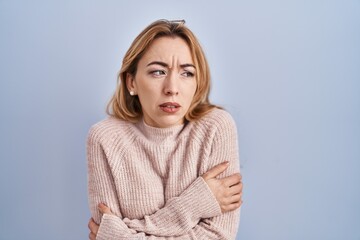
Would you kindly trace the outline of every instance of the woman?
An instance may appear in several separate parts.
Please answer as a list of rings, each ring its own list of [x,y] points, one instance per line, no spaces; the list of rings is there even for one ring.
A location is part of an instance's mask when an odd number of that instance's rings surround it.
[[[108,106],[110,117],[94,125],[90,130],[88,138],[88,184],[89,202],[92,218],[89,223],[90,239],[234,239],[238,228],[242,189],[239,167],[236,126],[230,115],[209,102],[210,77],[208,65],[201,47],[192,32],[184,25],[184,21],[175,21],[159,20],[148,26],[134,41],[124,58],[116,91]]]

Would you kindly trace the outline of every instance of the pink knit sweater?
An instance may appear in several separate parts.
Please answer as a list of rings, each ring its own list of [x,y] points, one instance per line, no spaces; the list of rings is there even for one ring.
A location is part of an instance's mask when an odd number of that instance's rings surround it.
[[[230,115],[224,111],[216,108],[199,120],[168,128],[156,128],[146,125],[143,120],[135,124],[111,117],[96,124],[89,131],[87,146],[88,168],[88,194],[90,210],[93,218],[100,226],[97,236],[100,240],[140,239],[235,239],[240,217],[240,209],[223,214],[217,201],[201,175],[214,166],[225,161],[230,161],[230,167],[218,177],[223,177],[239,172],[239,164],[236,125]],[[115,215],[104,214],[102,217],[96,206],[101,202],[109,206]]]

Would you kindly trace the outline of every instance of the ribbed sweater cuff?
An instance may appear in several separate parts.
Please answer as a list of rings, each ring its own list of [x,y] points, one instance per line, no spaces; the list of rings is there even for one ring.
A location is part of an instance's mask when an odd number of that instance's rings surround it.
[[[184,201],[183,206],[189,210],[193,213],[192,216],[202,218],[208,218],[217,216],[222,214],[221,209],[215,197],[205,181],[202,177],[198,177],[189,188],[184,191],[181,197]]]
[[[132,232],[127,226],[120,218],[115,215],[107,214],[103,214],[100,225],[98,230],[96,239],[99,240],[111,240],[128,239],[127,235],[128,236],[131,236]]]

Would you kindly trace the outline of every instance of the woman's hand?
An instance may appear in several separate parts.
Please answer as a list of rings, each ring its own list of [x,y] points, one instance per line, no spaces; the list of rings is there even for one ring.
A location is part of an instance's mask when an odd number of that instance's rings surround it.
[[[208,185],[212,192],[216,198],[220,206],[223,213],[231,211],[236,209],[240,207],[242,203],[242,191],[243,185],[241,181],[242,177],[239,172],[230,176],[221,179],[215,178],[220,174],[225,171],[229,164],[228,162],[224,162],[224,163],[217,165],[202,175],[203,178]]]
[[[89,239],[91,240],[95,240],[96,238],[99,227],[99,225],[95,223],[95,222],[92,217],[89,221],[88,225],[89,231],[90,229]],[[100,203],[98,206],[99,211],[103,214],[113,214],[110,209],[109,207],[108,207],[104,204]]]

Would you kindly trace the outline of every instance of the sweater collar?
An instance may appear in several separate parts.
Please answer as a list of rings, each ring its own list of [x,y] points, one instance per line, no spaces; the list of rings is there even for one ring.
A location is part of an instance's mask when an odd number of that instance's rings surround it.
[[[150,141],[158,143],[165,141],[171,141],[176,139],[179,135],[187,123],[170,127],[164,128],[159,128],[150,126],[145,123],[144,119],[141,119],[137,124],[140,131],[144,136],[144,137]]]

